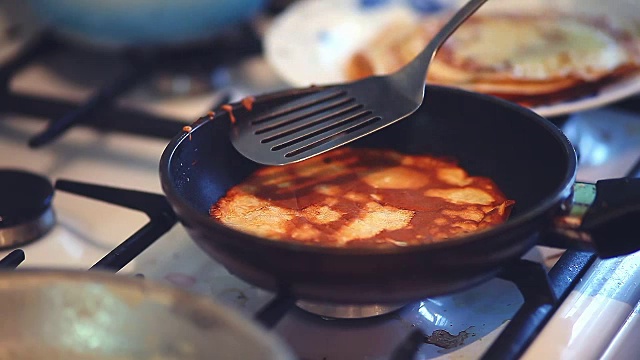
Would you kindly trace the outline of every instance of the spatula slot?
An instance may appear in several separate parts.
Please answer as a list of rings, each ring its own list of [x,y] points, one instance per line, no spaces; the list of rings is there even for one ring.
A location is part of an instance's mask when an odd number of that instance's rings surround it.
[[[349,134],[382,120],[380,117],[373,117],[366,120],[348,128],[339,132],[309,144],[303,146],[295,150],[285,154],[284,156],[288,158],[296,156],[308,151],[312,150],[329,142],[336,140],[340,137],[349,135]]]
[[[362,108],[362,105],[352,104],[355,100],[352,98],[346,98],[328,103],[322,103],[322,106],[315,107],[302,112],[291,114],[292,115],[276,123],[260,128],[255,131],[255,135],[260,135],[272,131],[280,129],[286,126],[294,124],[303,120],[308,120],[309,126],[304,126],[307,128],[330,115],[336,116],[355,109]],[[332,114],[325,114],[318,119],[309,119],[312,117],[323,113],[331,110]]]

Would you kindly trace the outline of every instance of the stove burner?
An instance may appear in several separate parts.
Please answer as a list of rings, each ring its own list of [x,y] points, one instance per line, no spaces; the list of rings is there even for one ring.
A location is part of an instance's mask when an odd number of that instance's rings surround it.
[[[55,222],[55,217],[51,205],[54,189],[48,179],[39,175],[19,170],[2,169],[0,173],[0,248],[11,248],[35,240],[42,236],[52,228]]]
[[[311,313],[325,318],[340,319],[356,319],[373,317],[391,313],[405,306],[407,304],[357,304],[353,305],[347,304],[340,304],[324,303],[304,301],[297,301],[296,304],[299,308]]]

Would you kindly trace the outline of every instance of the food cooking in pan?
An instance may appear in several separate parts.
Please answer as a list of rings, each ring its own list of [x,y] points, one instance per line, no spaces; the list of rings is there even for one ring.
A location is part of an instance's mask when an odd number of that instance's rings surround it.
[[[580,15],[541,13],[530,15],[503,13],[478,13],[466,21],[445,43],[432,61],[427,77],[429,83],[453,86],[506,98],[527,106],[552,103],[582,96],[617,79],[640,70],[640,25],[621,25],[622,21],[614,21],[609,18]],[[348,79],[353,80],[372,75],[392,72],[411,60],[435,34],[447,19],[449,14],[439,16],[430,16],[417,21],[398,21],[391,24],[349,58],[344,71]]]
[[[506,198],[496,184],[489,178],[469,175],[453,160],[424,155],[411,155],[389,150],[343,147],[298,163],[282,166],[261,168],[243,182],[230,189],[210,210],[211,216],[229,227],[264,238],[329,247],[399,247],[440,242],[484,229],[505,222],[515,201]]]

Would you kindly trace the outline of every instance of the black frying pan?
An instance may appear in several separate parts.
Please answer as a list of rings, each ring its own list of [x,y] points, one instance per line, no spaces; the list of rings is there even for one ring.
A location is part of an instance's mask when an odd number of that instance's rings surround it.
[[[576,155],[570,143],[556,126],[524,108],[492,97],[443,87],[428,86],[425,104],[410,117],[355,142],[353,146],[391,148],[407,153],[423,153],[454,157],[471,175],[488,176],[516,203],[509,221],[490,230],[442,243],[394,249],[332,249],[267,240],[233,230],[209,218],[208,209],[231,187],[242,181],[259,166],[238,154],[229,141],[229,120],[226,112],[219,112],[214,119],[200,118],[191,132],[178,135],[167,146],[160,163],[161,183],[169,201],[192,238],[209,254],[242,279],[261,287],[274,290],[285,287],[300,299],[346,303],[395,303],[459,291],[491,278],[507,264],[515,260],[544,239],[558,239],[558,236],[540,236],[544,233],[564,233],[563,239],[593,240],[580,229],[556,229],[572,198],[576,169]],[[240,121],[258,114],[278,101],[258,99],[251,113],[236,103],[235,117]],[[638,249],[624,242],[599,244],[604,255],[612,256]],[[600,217],[599,207],[594,205],[587,216],[592,231],[600,235],[600,223],[611,211]]]

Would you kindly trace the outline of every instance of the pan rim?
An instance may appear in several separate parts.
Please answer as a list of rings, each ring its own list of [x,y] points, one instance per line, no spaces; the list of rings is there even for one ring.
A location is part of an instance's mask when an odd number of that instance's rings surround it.
[[[567,165],[559,185],[531,209],[516,218],[499,225],[467,235],[449,239],[441,242],[412,245],[404,247],[385,248],[347,247],[330,247],[297,243],[290,241],[274,240],[257,236],[236,230],[212,220],[209,216],[198,211],[179,195],[173,186],[174,182],[169,171],[175,153],[184,140],[188,140],[190,135],[201,127],[213,120],[207,116],[201,117],[192,124],[190,133],[180,132],[169,142],[162,154],[160,161],[160,178],[163,191],[172,207],[178,208],[188,217],[190,222],[196,222],[205,227],[230,237],[258,245],[276,248],[286,251],[343,256],[401,255],[408,253],[430,252],[464,246],[470,243],[480,242],[489,237],[495,237],[522,227],[557,206],[568,196],[576,180],[577,166],[577,157],[575,149],[569,140],[559,128],[548,120],[529,109],[503,99],[448,86],[432,85],[426,85],[427,90],[453,93],[457,96],[475,97],[481,100],[506,108],[510,111],[517,113],[519,118],[526,118],[540,126],[562,147],[562,154],[565,158]],[[220,117],[229,117],[227,111],[216,111],[215,121],[225,121]],[[237,102],[233,107],[241,105]]]

